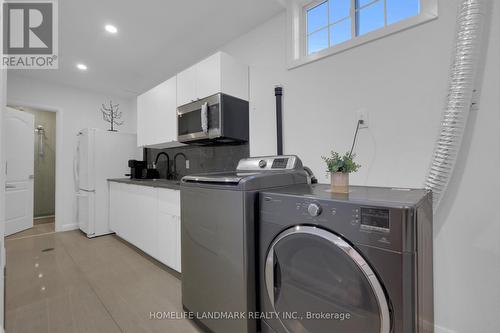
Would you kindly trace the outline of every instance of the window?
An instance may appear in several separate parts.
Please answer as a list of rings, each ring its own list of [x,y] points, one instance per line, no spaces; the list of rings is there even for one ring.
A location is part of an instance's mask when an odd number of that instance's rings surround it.
[[[294,67],[346,49],[425,22],[437,17],[437,0],[314,0],[291,0],[292,4],[288,9],[290,26],[291,40],[289,52],[291,57],[289,67]]]
[[[420,9],[420,0],[328,0],[318,4],[314,3],[311,7],[306,9],[307,33],[307,53],[311,54],[332,46],[342,43],[356,37],[370,32],[411,17],[418,16]]]

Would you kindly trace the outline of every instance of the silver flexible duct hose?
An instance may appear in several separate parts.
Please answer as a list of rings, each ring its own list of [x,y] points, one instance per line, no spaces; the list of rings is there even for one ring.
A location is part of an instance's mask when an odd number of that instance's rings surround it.
[[[433,206],[436,211],[445,192],[451,178],[458,155],[470,110],[472,103],[475,80],[479,60],[480,44],[482,29],[482,14],[483,0],[465,0],[460,4],[457,22],[456,40],[451,68],[447,99],[442,117],[440,133],[436,142],[432,160],[424,186],[433,191]]]

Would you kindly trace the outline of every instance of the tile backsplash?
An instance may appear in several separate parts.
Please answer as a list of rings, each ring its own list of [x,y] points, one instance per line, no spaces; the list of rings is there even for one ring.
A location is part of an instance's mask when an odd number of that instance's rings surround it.
[[[221,145],[199,146],[189,145],[180,147],[161,149],[145,148],[145,157],[150,167],[160,152],[164,152],[169,155],[170,163],[170,172],[174,178],[179,179],[185,175],[211,172],[235,170],[238,162],[240,159],[249,157],[249,144],[243,144],[239,145]],[[160,156],[157,165],[157,169],[160,174],[160,178],[166,178],[166,166],[167,158],[164,156]],[[186,168],[186,158],[189,162],[189,169]]]

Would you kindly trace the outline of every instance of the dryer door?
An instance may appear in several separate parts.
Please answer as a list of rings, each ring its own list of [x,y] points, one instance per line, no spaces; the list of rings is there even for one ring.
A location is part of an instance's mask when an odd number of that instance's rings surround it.
[[[293,333],[300,332],[330,332],[357,333],[362,332],[390,333],[390,314],[385,294],[378,279],[368,264],[358,252],[342,238],[326,230],[309,226],[296,226],[281,233],[271,245],[266,259],[265,276],[267,292],[271,305],[278,314],[283,327],[277,330]]]

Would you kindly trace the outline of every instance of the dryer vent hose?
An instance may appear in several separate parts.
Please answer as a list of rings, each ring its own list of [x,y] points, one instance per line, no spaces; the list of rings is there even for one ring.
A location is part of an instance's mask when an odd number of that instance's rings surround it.
[[[459,7],[455,45],[450,74],[448,92],[441,122],[441,129],[435,145],[432,160],[424,186],[433,191],[433,208],[437,209],[451,178],[459,152],[468,117],[472,104],[476,74],[478,68],[483,18],[483,0],[463,0]]]

